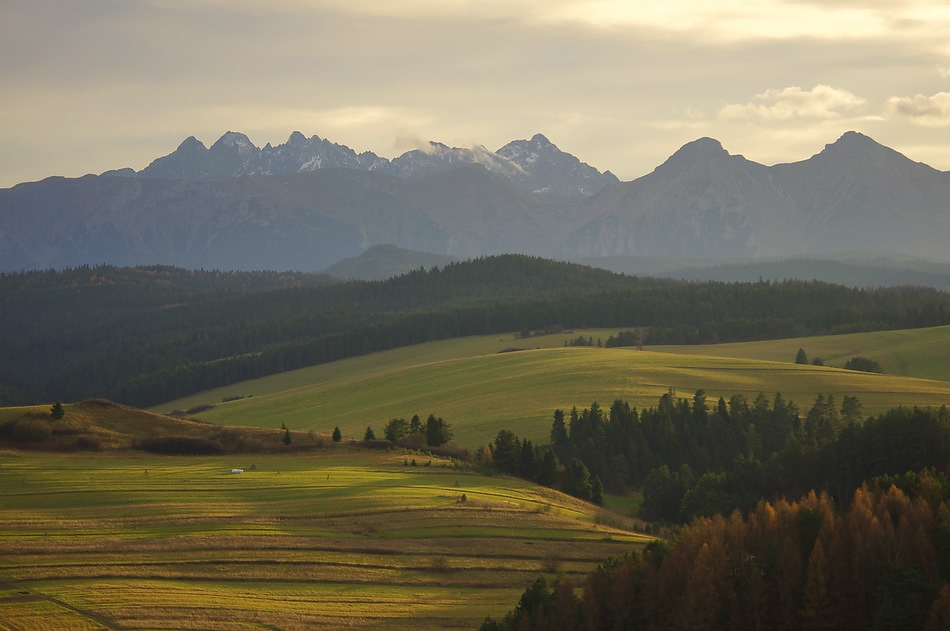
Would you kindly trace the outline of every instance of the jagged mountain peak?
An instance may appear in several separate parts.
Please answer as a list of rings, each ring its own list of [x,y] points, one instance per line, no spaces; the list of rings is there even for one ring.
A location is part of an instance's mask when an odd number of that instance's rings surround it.
[[[300,144],[305,143],[307,139],[304,134],[299,131],[293,131],[290,135],[286,144],[289,145]],[[316,135],[312,138],[315,140],[320,140]]]
[[[545,147],[546,146],[553,146],[549,139],[544,135],[540,133],[537,133],[532,137],[530,142],[534,145]]]
[[[913,161],[899,152],[879,143],[870,137],[854,131],[844,133],[837,141],[825,145],[824,149],[807,160],[787,164],[777,165],[772,168],[783,175],[787,172],[792,177],[819,177],[823,179],[857,176],[868,178],[890,177],[899,172],[916,173],[937,173],[932,167]]]
[[[179,146],[177,151],[192,151],[196,149],[200,150],[205,151],[206,149],[205,145],[194,136],[188,136]]]
[[[673,154],[662,164],[655,169],[654,173],[662,173],[671,171],[685,173],[701,166],[708,166],[724,159],[736,157],[729,154],[718,140],[707,137],[703,137],[685,144]]]
[[[212,151],[225,149],[230,150],[236,150],[242,154],[256,151],[260,151],[250,140],[245,134],[238,132],[228,131],[219,138],[211,147]]]
[[[703,137],[687,143],[680,148],[673,156],[708,157],[719,157],[723,155],[729,155],[722,145],[720,141],[710,137]]]
[[[902,154],[879,143],[866,135],[853,131],[844,133],[835,143],[827,144],[822,152],[818,154],[818,158],[831,159],[860,160],[868,164],[881,166],[888,160],[898,160],[909,163],[913,162]]]
[[[418,148],[404,153],[391,161],[368,151],[357,155],[353,150],[315,135],[309,138],[299,131],[292,132],[286,142],[275,147],[269,143],[262,149],[256,147],[245,134],[228,130],[208,149],[192,136],[180,145],[177,151],[156,160],[138,175],[146,177],[173,178],[195,180],[221,180],[247,175],[269,175],[312,171],[324,168],[343,168],[365,170],[411,179],[475,163],[531,192],[566,198],[582,198],[594,194],[606,186],[618,181],[614,174],[600,172],[568,153],[562,151],[541,133],[537,133],[528,140],[513,141],[498,151],[492,151],[481,145],[462,148],[449,146],[439,141],[428,141]]]
[[[500,148],[495,154],[509,160],[518,170],[513,177],[513,181],[531,192],[565,198],[580,198],[595,194],[605,187],[618,181],[614,174],[602,173],[570,154],[562,151],[542,134],[537,132],[530,140],[515,140]]]

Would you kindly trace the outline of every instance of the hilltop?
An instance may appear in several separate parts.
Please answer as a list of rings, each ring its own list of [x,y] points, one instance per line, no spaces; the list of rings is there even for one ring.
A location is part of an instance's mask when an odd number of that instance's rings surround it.
[[[61,452],[135,449],[154,453],[192,455],[196,454],[292,452],[326,448],[331,444],[329,435],[318,436],[312,432],[295,432],[291,435],[297,440],[289,446],[283,443],[284,431],[271,428],[236,428],[185,418],[183,410],[175,415],[157,414],[101,399],[92,399],[64,406],[65,416],[58,420],[51,419],[49,406],[33,406],[13,408],[0,408],[0,446],[33,451]],[[200,412],[202,408],[194,408],[192,414]]]

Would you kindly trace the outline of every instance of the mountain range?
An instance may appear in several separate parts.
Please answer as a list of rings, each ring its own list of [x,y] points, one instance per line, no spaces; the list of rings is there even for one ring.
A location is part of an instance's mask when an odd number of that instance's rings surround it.
[[[650,174],[626,183],[563,152],[542,135],[509,143],[497,151],[451,148],[435,142],[391,160],[297,133],[277,147],[256,148],[244,134],[229,132],[208,148],[192,137],[138,173],[126,169],[72,179],[57,177],[0,190],[0,271],[107,263],[119,265],[170,264],[188,268],[320,270],[378,244],[458,257],[514,252],[564,259],[615,257],[685,257],[708,260],[816,256],[855,250],[948,260],[950,250],[950,174],[913,161],[859,133],[849,132],[814,156],[796,163],[765,166],[728,153],[718,141],[706,137],[686,144]]]
[[[169,179],[225,180],[247,175],[272,175],[309,172],[329,168],[365,170],[407,179],[413,179],[469,165],[478,165],[529,192],[549,197],[582,199],[619,180],[609,172],[603,173],[559,149],[540,133],[528,140],[516,140],[493,152],[481,146],[473,148],[453,148],[437,142],[429,142],[423,148],[409,151],[390,161],[371,152],[357,153],[348,147],[330,142],[315,135],[308,139],[299,132],[294,132],[284,144],[257,148],[246,135],[236,132],[227,132],[208,149],[194,137],[187,138],[175,152],[157,159],[140,172],[124,169],[103,174]]]

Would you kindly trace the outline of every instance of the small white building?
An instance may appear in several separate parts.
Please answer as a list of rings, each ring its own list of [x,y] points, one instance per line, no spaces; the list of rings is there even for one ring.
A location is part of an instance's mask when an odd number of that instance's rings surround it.
[[[232,474],[243,474],[245,470],[237,468],[233,468],[231,471]]]

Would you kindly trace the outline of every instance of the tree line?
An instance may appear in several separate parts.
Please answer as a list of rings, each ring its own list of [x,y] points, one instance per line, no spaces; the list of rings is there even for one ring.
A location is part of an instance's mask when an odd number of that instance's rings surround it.
[[[943,470],[950,461],[950,411],[946,408],[896,408],[875,417],[864,417],[858,397],[844,396],[839,406],[833,395],[819,394],[807,412],[801,414],[797,405],[777,392],[771,399],[762,392],[751,401],[739,394],[709,406],[704,390],[698,390],[691,399],[677,398],[672,391],[661,396],[656,407],[638,410],[617,399],[607,411],[596,403],[581,411],[554,411],[550,447],[560,462],[578,461],[611,492],[622,492],[632,487],[643,490],[641,517],[648,521],[683,523],[697,516],[728,515],[733,509],[750,510],[759,500],[797,496],[815,489],[844,504],[862,482],[876,476],[891,475],[930,466]]]

